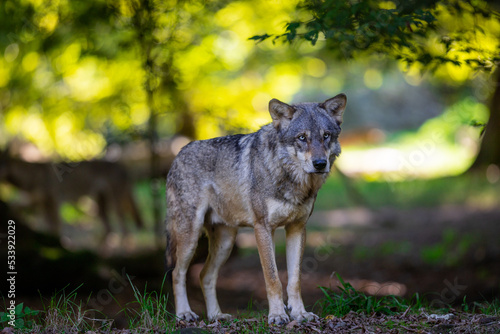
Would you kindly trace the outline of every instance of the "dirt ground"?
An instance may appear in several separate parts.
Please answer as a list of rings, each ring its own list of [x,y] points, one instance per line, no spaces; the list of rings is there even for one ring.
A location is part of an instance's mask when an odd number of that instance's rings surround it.
[[[362,208],[355,209],[315,212],[309,220],[307,246],[303,262],[302,293],[305,304],[310,308],[323,296],[318,286],[335,287],[339,285],[335,273],[358,289],[372,295],[386,295],[391,294],[409,297],[417,293],[438,307],[447,304],[461,305],[466,295],[466,302],[487,301],[500,297],[500,209],[481,210],[462,206],[400,210],[385,208],[374,211]],[[48,296],[70,284],[72,288],[84,283],[79,291],[89,306],[116,320],[115,326],[126,327],[126,319],[121,311],[125,305],[134,308],[131,283],[141,291],[160,289],[164,270],[163,250],[140,252],[136,254],[120,255],[118,251],[114,256],[103,259],[91,251],[65,253],[55,262],[50,262],[51,267],[39,259],[39,255],[54,256],[56,245],[52,248],[44,245],[36,256],[27,251],[25,258],[19,251],[18,262],[24,264],[17,283],[19,288],[18,301],[24,301],[34,309],[43,309],[39,295]],[[217,286],[218,296],[223,311],[234,314],[243,313],[248,309],[259,310],[267,308],[264,280],[252,230],[242,230],[237,237],[237,250],[221,269]],[[203,315],[205,308],[198,279],[203,263],[197,262],[192,265],[189,274],[189,297],[194,311]],[[284,253],[284,232],[276,231],[277,262],[286,296],[286,257]]]
[[[445,207],[430,209],[396,210],[388,208],[377,211],[362,209],[342,210],[315,212],[310,219],[308,227],[308,244],[303,262],[302,294],[305,304],[312,306],[323,295],[318,286],[335,287],[339,285],[335,273],[340,275],[357,289],[372,295],[387,295],[391,294],[409,297],[417,293],[431,301],[436,306],[462,303],[465,295],[468,302],[489,300],[500,297],[500,210],[479,210],[462,207]],[[231,257],[221,270],[218,283],[219,301],[225,310],[233,313],[249,308],[251,298],[253,307],[266,307],[265,285],[258,256],[254,250],[251,254]],[[203,301],[197,278],[204,264],[199,263],[192,266],[190,272],[193,307],[200,311],[204,310]],[[284,233],[276,233],[278,267],[282,281],[286,286],[286,257],[280,246],[284,240]],[[240,245],[251,246],[255,243],[251,230],[240,233],[238,240]]]

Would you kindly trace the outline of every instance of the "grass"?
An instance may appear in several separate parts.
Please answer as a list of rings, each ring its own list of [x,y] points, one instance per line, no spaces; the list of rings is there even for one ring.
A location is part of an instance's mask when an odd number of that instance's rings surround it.
[[[36,326],[31,329],[36,333],[38,328],[44,330],[41,332],[68,333],[79,331],[92,331],[105,332],[110,330],[113,326],[113,319],[107,319],[102,313],[97,310],[88,308],[89,303],[91,296],[83,299],[78,296],[78,290],[81,285],[68,293],[65,288],[55,293],[46,305],[42,297],[43,309],[40,313],[40,316]]]
[[[44,310],[34,311],[20,304],[16,308],[16,322],[15,326],[16,332],[23,333],[72,333],[88,331],[102,333],[109,332],[113,327],[114,320],[106,318],[102,313],[94,309],[89,309],[88,306],[91,295],[85,300],[79,299],[77,293],[78,288],[67,293],[65,289],[55,293],[47,302],[42,299]],[[176,322],[175,315],[168,311],[169,307],[168,294],[162,293],[163,285],[159,292],[154,291],[148,292],[146,287],[142,293],[129,279],[133,290],[135,299],[123,307],[120,312],[125,313],[128,320],[128,328],[137,332],[147,332],[161,329],[170,332],[174,330]],[[0,329],[4,327],[11,327],[6,312],[0,312]]]
[[[39,333],[44,332],[65,333],[95,329],[102,331],[111,328],[112,320],[102,319],[94,319],[95,312],[86,308],[90,298],[83,300],[79,299],[76,294],[79,287],[69,292],[64,289],[55,293],[48,301],[42,298],[43,310],[32,310],[21,302],[16,308],[16,319],[14,328],[20,333]],[[12,324],[6,321],[6,313],[0,311],[0,325],[6,327],[11,327]]]
[[[384,296],[382,297],[370,296],[358,291],[349,283],[344,281],[340,275],[336,274],[337,278],[341,285],[339,286],[340,292],[336,292],[329,288],[320,287],[325,296],[315,305],[319,309],[318,313],[324,316],[332,315],[336,317],[342,317],[351,312],[369,314],[378,314],[391,315],[404,312],[408,312],[408,310],[418,310],[423,307],[423,302],[417,294],[410,300],[395,296]]]
[[[175,315],[169,311],[169,295],[164,293],[164,286],[166,278],[166,275],[165,275],[159,292],[155,291],[147,292],[147,285],[142,293],[132,283],[129,278],[129,282],[133,290],[135,299],[128,307],[123,309],[129,320],[129,328],[139,330],[155,330],[164,329],[168,331],[173,331],[175,328]],[[129,306],[139,306],[136,308]]]
[[[319,320],[307,323],[291,323],[279,326],[267,324],[266,311],[254,311],[251,301],[247,310],[236,316],[233,320],[218,322],[211,324],[205,319],[193,324],[176,321],[176,316],[169,311],[170,307],[169,295],[163,292],[163,284],[160,291],[141,291],[129,281],[133,290],[135,299],[121,308],[129,320],[127,331],[113,330],[113,319],[108,319],[94,310],[87,309],[85,302],[77,297],[77,289],[67,293],[63,290],[55,294],[39,312],[19,304],[17,316],[20,321],[16,322],[15,333],[145,333],[181,333],[181,329],[197,327],[195,333],[292,333],[322,330],[327,332],[335,326],[341,328],[346,327],[346,333],[357,328],[360,323],[369,328],[381,328],[386,330],[411,328],[426,329],[442,322],[431,321],[429,315],[454,313],[459,325],[468,322],[462,321],[464,317],[468,319],[480,315],[485,319],[484,323],[497,323],[500,332],[500,301],[497,299],[490,302],[478,303],[467,303],[465,296],[460,310],[449,307],[442,309],[433,309],[417,294],[409,299],[393,296],[376,297],[367,295],[354,289],[352,285],[337,275],[340,291],[320,287],[324,294],[323,298],[316,303],[313,310],[320,316]],[[7,326],[6,315],[3,311],[0,315],[0,329]],[[479,328],[469,321],[477,332],[484,332]]]

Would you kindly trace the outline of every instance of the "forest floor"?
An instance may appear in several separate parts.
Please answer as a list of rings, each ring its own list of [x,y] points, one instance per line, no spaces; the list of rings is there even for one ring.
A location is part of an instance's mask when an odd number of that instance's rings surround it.
[[[207,249],[202,247],[188,274],[189,297],[192,309],[205,320],[195,323],[176,322],[173,317],[172,296],[168,288],[162,289],[164,273],[164,249],[155,249],[152,237],[138,233],[135,248],[126,251],[118,244],[105,257],[95,251],[95,219],[66,225],[61,242],[26,228],[20,217],[1,208],[1,221],[16,220],[16,263],[19,274],[16,283],[16,304],[23,304],[17,315],[25,324],[15,330],[7,325],[5,314],[0,314],[0,329],[6,326],[1,333],[22,332],[47,333],[128,333],[139,332],[162,333],[168,332],[193,333],[204,331],[219,333],[259,332],[264,333],[328,332],[339,333],[500,333],[500,313],[498,299],[500,295],[500,215],[498,186],[490,187],[462,178],[411,183],[406,182],[396,186],[370,183],[357,184],[359,190],[371,202],[367,205],[350,205],[344,187],[335,184],[336,179],[325,185],[325,192],[319,195],[315,211],[309,220],[307,242],[302,269],[302,294],[306,308],[321,316],[317,321],[306,323],[291,322],[280,326],[267,326],[267,302],[264,281],[252,229],[242,229],[238,235],[236,249],[221,270],[217,286],[218,297],[222,310],[236,316],[232,322],[209,324],[204,316],[205,307],[198,279]],[[287,281],[284,231],[278,230],[275,235],[277,266],[284,287]],[[353,293],[338,301],[337,306],[346,306],[340,311],[325,309],[325,302],[340,297],[348,284]],[[385,311],[373,309],[385,298],[398,298]],[[153,291],[161,301],[147,302]],[[367,302],[363,305],[348,306],[352,300]],[[0,224],[0,235],[6,235],[5,224]],[[0,261],[6,263],[5,252],[1,252]],[[8,301],[2,289],[3,305]]]
[[[148,332],[164,332],[195,333],[192,328],[217,333],[264,332],[274,333],[319,332],[344,333],[354,332],[365,333],[500,333],[500,311],[497,299],[500,294],[500,245],[497,240],[500,233],[500,209],[477,209],[464,206],[445,206],[437,208],[429,208],[397,210],[389,208],[374,210],[362,208],[317,211],[312,215],[308,229],[308,241],[303,263],[302,293],[306,307],[323,316],[316,321],[305,323],[290,322],[281,326],[268,326],[266,318],[267,303],[264,281],[252,231],[243,229],[238,236],[237,250],[222,268],[217,285],[218,297],[223,311],[237,316],[235,321],[209,324],[206,319],[196,323],[175,322],[172,317],[172,300],[168,300],[166,307],[170,321],[159,327],[150,319],[148,327],[131,325],[145,309],[137,297],[150,291],[160,290],[163,266],[163,251],[131,256],[116,255],[100,261],[97,273],[102,278],[93,280],[85,279],[87,287],[83,289],[78,303],[85,309],[99,310],[98,319],[108,319],[107,331],[98,329],[103,325],[89,327],[90,333],[107,332],[126,333],[140,332],[149,328]],[[389,296],[398,296],[409,302],[416,298],[426,302],[418,308],[414,305],[406,313],[404,309],[386,314],[371,310],[346,308],[346,314],[324,312],[325,292],[318,287],[330,288],[333,295],[340,293],[343,284],[347,284],[361,296],[374,296],[373,302]],[[198,277],[203,265],[200,259],[191,266],[188,279],[190,300],[193,310],[203,317],[205,308]],[[285,287],[287,279],[284,246],[284,233],[277,231],[276,238],[277,261],[280,277]],[[31,309],[46,310],[41,313],[48,317],[50,307],[60,295],[41,305],[38,297],[20,297]],[[50,279],[53,285],[58,279],[47,271],[38,279]],[[45,325],[42,333],[60,332],[61,328],[52,330]],[[68,333],[74,332],[69,325],[64,331]],[[2,333],[10,333],[10,327],[6,327]],[[135,314],[135,320],[131,320],[130,311]],[[60,282],[74,279],[68,276]]]
[[[167,326],[154,326],[129,329],[82,330],[70,327],[58,327],[41,330],[31,330],[25,332],[52,334],[60,333],[75,334],[85,333],[90,334],[108,333],[113,334],[150,333],[156,334],[171,333],[179,334],[206,333],[322,333],[418,333],[426,334],[451,333],[482,333],[487,334],[500,333],[500,320],[498,316],[492,316],[481,314],[473,314],[462,312],[456,312],[444,314],[429,314],[423,311],[419,314],[376,315],[378,314],[369,315],[352,312],[341,318],[330,316],[309,322],[301,323],[293,321],[283,325],[267,325],[265,317],[240,319],[232,321],[208,323],[202,321],[193,323],[173,322]],[[0,333],[5,334],[11,334],[23,332],[7,326]]]

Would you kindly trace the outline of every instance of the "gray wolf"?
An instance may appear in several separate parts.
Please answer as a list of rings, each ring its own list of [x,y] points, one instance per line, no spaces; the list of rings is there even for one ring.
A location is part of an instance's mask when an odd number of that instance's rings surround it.
[[[59,213],[59,208],[62,202],[75,202],[83,196],[89,196],[97,202],[99,216],[105,228],[104,241],[112,230],[109,214],[113,208],[119,219],[123,234],[128,236],[128,230],[125,221],[125,213],[131,214],[138,228],[142,228],[144,225],[132,193],[132,188],[126,171],[123,166],[115,163],[99,160],[57,164],[47,163],[32,163],[10,157],[7,151],[0,153],[0,181],[4,180],[21,190],[28,192],[34,204],[41,206],[46,221],[51,233],[60,234],[61,220]]]
[[[263,270],[269,307],[268,323],[284,323],[294,319],[301,321],[315,319],[316,315],[306,311],[302,300],[300,286],[300,268],[304,249],[307,221],[312,212],[317,193],[327,177],[334,161],[341,151],[338,138],[347,99],[344,94],[340,94],[322,103],[302,103],[291,105],[272,99],[268,108],[273,121],[256,132],[245,135],[234,135],[189,143],[179,152],[167,176],[166,194],[167,206],[167,267],[173,268],[172,278],[177,318],[189,321],[197,320],[198,316],[190,309],[186,289],[186,273],[201,233],[204,229],[209,239],[209,254],[200,275],[201,285],[207,308],[207,315],[210,320],[229,319],[230,315],[222,313],[217,300],[215,288],[220,266],[227,260],[234,243],[238,227],[249,226],[254,228],[261,263]],[[287,294],[289,303],[285,309],[282,294],[282,286],[278,276],[273,239],[274,231],[279,227],[284,227],[286,232],[286,252],[288,276]]]

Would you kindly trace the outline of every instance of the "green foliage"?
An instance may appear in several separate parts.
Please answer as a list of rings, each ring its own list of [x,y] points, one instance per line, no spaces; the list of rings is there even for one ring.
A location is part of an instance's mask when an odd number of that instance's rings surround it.
[[[97,157],[109,143],[122,143],[147,137],[151,111],[155,114],[159,136],[170,136],[179,132],[201,139],[233,132],[251,131],[270,121],[266,106],[272,97],[290,101],[297,92],[314,99],[337,93],[344,85],[343,72],[336,69],[330,60],[333,50],[339,58],[356,58],[374,53],[389,54],[410,64],[408,71],[421,70],[422,65],[446,64],[435,71],[452,78],[451,82],[462,82],[471,75],[464,67],[492,69],[498,60],[498,39],[500,28],[497,15],[484,2],[452,1],[320,1],[306,0],[301,3],[297,21],[289,17],[297,6],[297,1],[277,2],[254,0],[213,2],[191,1],[108,1],[92,0],[81,2],[22,1],[6,0],[0,4],[0,49],[4,53],[0,60],[0,145],[18,136],[33,142],[46,154],[58,154],[61,158],[74,160]],[[260,41],[276,36],[288,41],[302,39],[317,44],[315,48],[305,43],[294,48],[251,43],[248,38],[254,32],[264,32],[250,39]],[[288,22],[283,33],[283,22]]]
[[[199,138],[214,137],[232,131],[251,131],[270,121],[266,106],[273,96],[288,101],[302,87],[302,78],[312,74],[316,77],[326,76],[326,65],[309,50],[270,49],[262,45],[257,46],[246,40],[253,30],[274,30],[289,18],[288,13],[296,6],[294,2],[247,1],[206,3],[201,1],[107,1],[94,0],[82,2],[17,1],[7,0],[0,3],[0,48],[5,56],[0,58],[0,146],[17,136],[31,141],[46,154],[58,154],[62,158],[75,160],[96,157],[110,143],[122,143],[147,137],[151,109],[155,114],[159,137],[180,133]]]
[[[283,39],[289,42],[302,39],[315,45],[319,39],[324,39],[331,50],[335,52],[338,58],[354,59],[365,53],[378,53],[384,55],[389,55],[410,65],[415,64],[433,70],[442,65],[465,66],[490,72],[500,60],[497,50],[499,42],[498,35],[500,15],[483,1],[454,0],[398,1],[379,1],[367,0],[355,1],[333,0],[320,1],[314,0],[303,0],[299,6],[302,15],[300,19],[289,22],[285,28],[285,32],[274,37],[274,41]],[[271,37],[267,34],[251,37],[256,40],[261,41]]]
[[[352,57],[354,49],[364,50],[376,45],[385,45],[396,44],[412,48],[411,41],[415,34],[422,34],[425,27],[433,24],[436,19],[428,9],[409,10],[405,7],[409,4],[399,3],[405,8],[395,9],[389,9],[381,7],[379,1],[360,1],[354,3],[347,1],[326,0],[328,1],[305,1],[302,8],[313,13],[313,19],[304,23],[297,21],[287,23],[286,32],[283,36],[290,42],[298,36],[298,30],[302,25],[306,29],[302,36],[314,45],[317,41],[321,31],[326,39],[336,40],[344,45],[345,56]],[[412,25],[418,29],[411,29]],[[414,3],[409,5],[413,7]]]
[[[25,329],[29,329],[33,328],[35,322],[35,318],[40,312],[36,310],[31,310],[28,306],[24,307],[24,303],[21,303],[15,306],[14,313],[15,319],[14,326],[10,326],[10,322],[13,320],[8,316],[12,313],[8,312],[0,312],[0,327],[14,327],[22,330]]]
[[[460,264],[466,254],[477,241],[474,236],[468,235],[459,236],[456,230],[452,229],[447,229],[443,232],[442,241],[431,246],[424,247],[420,253],[423,261],[429,264],[443,264],[447,266],[456,266]]]
[[[61,205],[60,212],[62,217],[65,222],[70,224],[74,224],[74,223],[82,220],[85,216],[85,210],[82,210],[80,206],[76,205],[72,205],[68,203],[64,203]]]
[[[465,174],[452,177],[429,179],[418,179],[392,182],[382,181],[368,181],[361,179],[355,180],[355,187],[363,197],[370,207],[397,207],[401,209],[406,209],[424,207],[434,207],[446,205],[461,205],[465,204],[490,208],[498,207],[500,203],[500,188],[488,182],[485,178]],[[327,210],[360,207],[358,203],[347,193],[338,175],[333,173],[319,192],[315,206],[315,210]]]
[[[475,128],[481,128],[488,121],[489,113],[488,108],[483,104],[478,102],[471,98],[465,98],[446,109],[442,114],[427,121],[413,134],[407,136],[401,141],[408,142],[412,135],[414,141],[432,140],[435,145],[455,145],[458,138],[464,136],[460,132],[468,131],[471,126]],[[478,130],[475,135],[478,137],[482,130]]]
[[[340,292],[336,292],[329,288],[320,287],[325,296],[316,305],[320,310],[322,316],[333,315],[336,317],[342,317],[350,312],[363,313],[370,315],[374,313],[390,315],[406,311],[408,308],[419,309],[422,305],[422,301],[417,293],[411,302],[402,298],[395,296],[384,296],[382,297],[370,296],[358,291],[349,283],[344,281],[340,275],[336,274],[337,278],[340,283]]]

